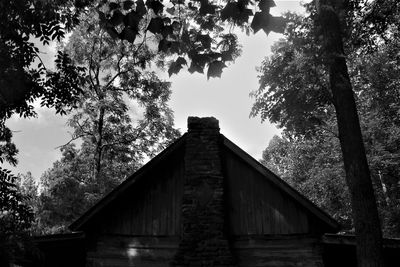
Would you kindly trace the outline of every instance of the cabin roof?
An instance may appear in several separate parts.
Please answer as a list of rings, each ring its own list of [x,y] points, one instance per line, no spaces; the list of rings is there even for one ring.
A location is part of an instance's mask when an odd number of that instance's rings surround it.
[[[148,173],[156,168],[179,150],[183,151],[184,145],[186,140],[187,134],[185,134],[133,174],[129,177],[112,191],[98,202],[73,223],[71,224],[69,228],[74,231],[80,231],[84,229],[86,225],[94,219],[94,217],[118,198],[124,194],[127,190],[133,186]],[[278,188],[286,193],[303,207],[311,214],[315,216],[327,225],[331,229],[335,231],[339,230],[339,225],[333,218],[302,195],[280,178],[224,136],[220,134],[222,140],[221,143],[224,149],[226,149],[240,158],[267,179]]]
[[[85,213],[68,227],[73,231],[79,231],[97,214],[101,211],[107,206],[119,197],[130,188],[139,180],[143,177],[150,171],[157,167],[160,163],[164,161],[178,150],[184,146],[185,140],[187,134],[184,134],[173,143],[134,173],[108,194],[89,209]]]
[[[273,184],[286,193],[307,210],[321,220],[327,224],[332,230],[337,231],[340,229],[339,223],[328,214],[309,200],[283,180],[243,150],[223,135],[223,143],[224,147],[228,149],[239,157],[249,165],[255,170],[261,174]]]

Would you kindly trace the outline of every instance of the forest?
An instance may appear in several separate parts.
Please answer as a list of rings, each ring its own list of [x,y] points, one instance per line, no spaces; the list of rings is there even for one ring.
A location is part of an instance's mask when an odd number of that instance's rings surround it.
[[[382,237],[400,237],[400,5],[396,0],[343,0],[339,1],[319,0],[305,2],[306,14],[285,13],[278,17],[269,14],[275,3],[271,0],[250,1],[176,0],[165,2],[154,0],[97,1],[71,0],[44,1],[36,0],[18,1],[6,0],[0,2],[0,39],[0,162],[17,166],[19,150],[13,142],[13,133],[5,123],[14,114],[27,118],[36,116],[33,103],[39,101],[41,106],[51,108],[68,119],[68,126],[73,129],[71,141],[59,148],[63,156],[38,178],[29,173],[17,175],[0,166],[0,258],[8,260],[31,247],[31,236],[69,232],[68,226],[90,207],[150,159],[182,135],[174,126],[173,110],[168,106],[172,85],[158,76],[154,65],[173,76],[185,71],[202,73],[208,78],[218,78],[226,67],[240,56],[241,50],[235,30],[244,31],[250,35],[261,30],[267,35],[271,32],[282,33],[281,39],[273,44],[271,53],[258,68],[259,88],[254,88],[250,95],[254,102],[250,115],[275,124],[282,129],[282,134],[273,138],[263,152],[262,163],[342,224],[342,233],[356,234],[358,266],[382,266]],[[47,69],[32,38],[39,40],[44,45],[58,41],[55,69]],[[139,107],[140,113],[131,113],[131,105]]]

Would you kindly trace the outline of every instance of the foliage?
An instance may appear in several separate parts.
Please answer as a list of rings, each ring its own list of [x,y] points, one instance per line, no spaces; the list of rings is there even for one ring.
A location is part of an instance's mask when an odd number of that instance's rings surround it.
[[[271,50],[273,55],[265,59],[259,69],[259,73],[260,89],[251,93],[255,100],[251,113],[252,117],[260,113],[262,120],[267,119],[273,123],[277,123],[279,127],[284,127],[285,131],[295,134],[307,135],[311,134],[322,124],[324,119],[332,111],[328,107],[332,104],[329,90],[328,75],[318,54],[315,53],[319,48],[318,44],[313,41],[313,35],[311,31],[313,24],[312,20],[290,13],[285,15],[289,22],[286,33],[287,38],[281,40],[274,44]]]
[[[43,105],[56,108],[57,112],[63,112],[65,107],[72,106],[77,96],[80,92],[79,85],[79,77],[82,69],[69,65],[67,55],[59,54],[56,63],[56,71],[47,70],[41,61],[39,48],[33,42],[33,38],[39,40],[44,45],[48,45],[50,41],[63,39],[66,32],[71,30],[78,21],[77,19],[80,9],[74,8],[73,1],[64,0],[50,1],[31,0],[27,1],[18,1],[6,0],[0,2],[0,12],[2,19],[0,23],[0,89],[0,113],[1,123],[4,123],[3,119],[8,118],[14,113],[19,113],[20,116],[31,116],[35,115],[32,104],[34,100],[41,98]],[[37,68],[33,67],[37,63]]]
[[[3,164],[4,162],[8,162],[14,166],[18,163],[17,162],[16,156],[18,152],[18,150],[15,145],[12,141],[12,131],[4,125],[0,125],[0,163]]]
[[[41,180],[42,191],[39,197],[36,218],[37,216],[37,223],[35,231],[39,233],[57,233],[66,231],[67,224],[71,222],[75,219],[87,209],[89,205],[93,203],[91,192],[87,189],[90,178],[91,171],[90,166],[87,161],[89,156],[85,153],[81,153],[72,144],[66,146],[61,149],[62,153],[62,158],[54,163],[52,168],[48,170],[42,175]]]
[[[27,236],[30,228],[34,219],[34,214],[29,202],[29,197],[23,192],[21,192],[18,186],[18,177],[14,176],[9,170],[0,167],[0,264],[7,263],[25,252],[31,244],[30,240]],[[15,146],[11,141],[12,133],[7,127],[0,125],[0,163],[8,162],[10,164],[15,166],[17,163],[16,155],[18,151]]]
[[[34,216],[32,208],[27,205],[27,197],[20,192],[16,184],[18,178],[12,175],[10,171],[0,167],[0,262],[6,262],[13,259],[25,251],[27,243],[26,238],[27,232],[31,226]]]
[[[102,27],[114,38],[136,42],[139,37],[144,37],[148,34],[156,37],[158,51],[172,56],[169,66],[168,73],[171,75],[179,72],[183,65],[189,64],[188,70],[192,73],[196,72],[203,73],[207,67],[207,77],[220,77],[223,69],[227,63],[235,59],[240,51],[236,36],[228,29],[235,25],[249,32],[251,28],[255,33],[261,29],[267,34],[271,31],[283,32],[285,22],[282,18],[269,15],[269,9],[275,5],[273,0],[250,1],[246,0],[228,1],[189,1],[175,0],[167,3],[157,0],[149,0],[145,3],[141,0],[129,1],[102,1],[98,6],[98,10]],[[142,24],[146,27],[141,28]]]
[[[327,87],[327,74],[323,72],[322,62],[307,49],[315,44],[309,44],[310,28],[307,20],[292,14],[286,14],[289,21],[285,40],[280,41],[274,45],[273,55],[265,60],[260,70],[260,88],[252,94],[256,98],[252,115],[261,114],[262,119],[269,119],[284,127],[284,138],[275,137],[264,153],[263,158],[264,163],[326,210],[346,226],[350,227],[348,196],[345,189],[343,164],[341,160],[335,114]],[[348,63],[361,121],[361,125],[375,191],[382,220],[384,233],[389,236],[399,236],[399,179],[398,159],[399,155],[399,134],[400,126],[398,116],[400,111],[399,106],[399,39],[394,39],[369,54],[360,54],[358,49],[348,56]]]
[[[83,66],[87,69],[83,93],[74,111],[70,113],[68,124],[73,129],[72,140],[82,139],[81,149],[77,149],[70,143],[62,147],[62,159],[54,163],[53,167],[44,174],[41,179],[44,190],[40,196],[39,211],[39,229],[45,232],[56,232],[65,231],[67,226],[87,209],[117,185],[140,166],[145,158],[152,157],[177,137],[179,133],[173,126],[173,115],[167,104],[170,94],[170,84],[159,79],[156,74],[146,68],[156,56],[144,42],[137,44],[111,38],[103,28],[99,27],[98,15],[94,13],[81,17],[81,23],[73,33],[64,49],[70,54],[76,65]]]
[[[331,134],[321,131],[318,135],[311,139],[298,138],[294,139],[290,139],[283,137],[274,136],[265,150],[264,150],[261,162],[313,202],[333,216],[342,226],[344,231],[348,231],[352,229],[351,208],[348,192],[344,177],[344,172],[338,139]]]

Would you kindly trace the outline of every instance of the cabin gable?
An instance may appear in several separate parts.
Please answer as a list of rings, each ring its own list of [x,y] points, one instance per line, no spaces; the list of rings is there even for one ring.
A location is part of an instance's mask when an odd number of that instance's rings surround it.
[[[84,231],[86,235],[86,260],[87,266],[101,266],[105,267],[120,266],[168,266],[178,249],[181,234],[182,216],[181,212],[184,178],[184,167],[185,135],[175,143],[135,173],[85,214],[72,225],[73,229]]]
[[[182,153],[177,157],[172,159],[170,158],[143,176],[135,185],[130,188],[120,197],[110,205],[106,209],[98,220],[96,228],[96,232],[103,234],[130,235],[139,236],[177,236],[180,234],[181,214],[181,206],[183,191],[184,169]]]
[[[229,215],[230,227],[233,235],[239,236],[244,235],[277,235],[300,234],[317,235],[325,233],[333,233],[337,232],[339,228],[339,224],[327,214],[312,203],[261,164],[254,159],[224,136],[222,136],[223,141],[222,156],[224,163],[224,169],[227,189],[226,196],[227,204],[230,210]]]
[[[201,118],[191,117],[188,121],[188,132],[129,178],[74,223],[70,229],[85,231],[87,239],[86,263],[92,266],[253,266],[322,266],[322,255],[319,238],[323,232],[335,232],[339,225],[330,217],[271,172],[226,138],[220,134],[218,122],[215,118]]]
[[[227,205],[230,207],[229,218],[232,234],[236,236],[251,235],[274,235],[297,234],[304,234],[310,232],[309,221],[309,217],[306,210],[294,201],[261,174],[252,168],[231,151],[225,150],[223,154],[223,158],[225,163],[225,176],[227,188]]]

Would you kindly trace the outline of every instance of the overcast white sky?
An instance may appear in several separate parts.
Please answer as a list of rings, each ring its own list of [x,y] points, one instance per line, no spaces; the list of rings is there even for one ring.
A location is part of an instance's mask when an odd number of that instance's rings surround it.
[[[221,132],[244,150],[255,158],[260,159],[263,151],[272,137],[280,132],[277,128],[267,122],[261,123],[260,118],[249,118],[249,114],[254,101],[249,96],[250,92],[258,88],[258,82],[256,68],[270,52],[270,47],[281,35],[272,33],[267,37],[263,31],[259,31],[256,35],[247,36],[239,33],[239,38],[243,48],[242,55],[231,65],[225,68],[221,78],[207,79],[206,75],[196,74],[190,74],[184,70],[168,79],[172,82],[172,94],[170,105],[175,115],[175,124],[183,134],[186,130],[187,116],[212,116],[218,119],[220,123]],[[30,170],[37,180],[45,170],[51,167],[53,162],[60,158],[60,153],[57,147],[66,143],[70,139],[69,130],[65,124],[67,118],[54,115],[54,111],[43,108],[38,108],[38,118],[25,119],[15,116],[6,123],[14,132],[14,140],[20,151],[18,158],[19,162],[18,166],[11,169],[16,173],[25,173]],[[303,12],[299,1],[278,1],[277,6],[270,11],[276,15],[288,10],[292,11]],[[54,50],[46,49],[46,53],[49,58],[54,54]]]

